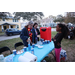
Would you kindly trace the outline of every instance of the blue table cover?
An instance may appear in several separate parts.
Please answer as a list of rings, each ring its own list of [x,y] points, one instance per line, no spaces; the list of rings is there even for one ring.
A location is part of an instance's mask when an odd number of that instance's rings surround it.
[[[52,40],[49,44],[47,44],[41,45],[44,47],[42,48],[35,47],[34,50],[34,55],[37,56],[37,62],[39,62],[45,58],[47,54],[48,55],[54,48],[54,44]],[[25,53],[24,51],[22,54],[18,54],[13,57],[13,61],[11,62],[20,62],[18,60],[19,56],[26,54]],[[12,54],[7,56],[4,58],[8,58],[14,55],[15,54]],[[27,47],[27,51],[29,52],[32,53],[30,52],[32,51],[28,51],[28,49]],[[24,49],[23,48],[23,50],[24,50]]]

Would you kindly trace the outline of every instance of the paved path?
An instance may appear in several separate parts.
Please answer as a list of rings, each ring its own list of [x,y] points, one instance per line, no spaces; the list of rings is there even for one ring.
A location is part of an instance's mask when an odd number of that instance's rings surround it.
[[[0,36],[0,41],[11,39],[20,37],[20,35],[17,35],[9,36],[3,35],[5,36]]]

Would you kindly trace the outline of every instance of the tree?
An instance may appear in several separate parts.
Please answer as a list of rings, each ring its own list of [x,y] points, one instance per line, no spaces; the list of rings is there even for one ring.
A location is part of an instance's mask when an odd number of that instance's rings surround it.
[[[38,19],[42,19],[43,15],[44,16],[42,12],[15,12],[12,14],[16,15],[13,17],[23,17],[23,20],[26,20],[24,19],[29,20],[33,20],[34,21]]]
[[[64,22],[64,17],[61,15],[57,15],[57,18],[53,21],[56,22]]]
[[[8,12],[0,12],[0,18],[7,18],[7,16],[11,16],[12,15]]]
[[[65,21],[65,23],[69,23],[70,22],[74,24],[75,24],[75,12],[66,12]]]

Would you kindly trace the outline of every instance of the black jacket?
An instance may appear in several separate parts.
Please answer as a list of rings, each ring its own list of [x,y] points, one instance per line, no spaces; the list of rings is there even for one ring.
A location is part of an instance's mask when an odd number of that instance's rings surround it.
[[[60,48],[61,46],[61,42],[63,38],[63,34],[61,33],[57,33],[55,37],[55,39],[52,38],[53,42],[54,41],[55,46],[55,48]],[[60,43],[60,45],[58,47],[58,43]],[[55,42],[54,40],[56,40]]]
[[[40,35],[40,32],[38,28],[36,28],[37,34]]]

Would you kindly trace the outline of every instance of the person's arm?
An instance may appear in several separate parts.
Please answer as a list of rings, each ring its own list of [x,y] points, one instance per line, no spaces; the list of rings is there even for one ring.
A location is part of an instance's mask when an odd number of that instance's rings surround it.
[[[35,40],[37,37],[34,27],[32,30],[32,43],[35,43]]]
[[[50,40],[54,41],[55,37],[54,37]]]
[[[59,44],[60,41],[61,43],[62,37],[63,39],[62,35],[58,34],[58,36],[57,34],[58,38],[54,38],[54,40],[53,40],[55,44]]]
[[[26,42],[29,36],[26,36],[26,34],[28,34],[27,30],[24,28],[21,33],[20,36],[20,37],[22,40],[26,40]]]

